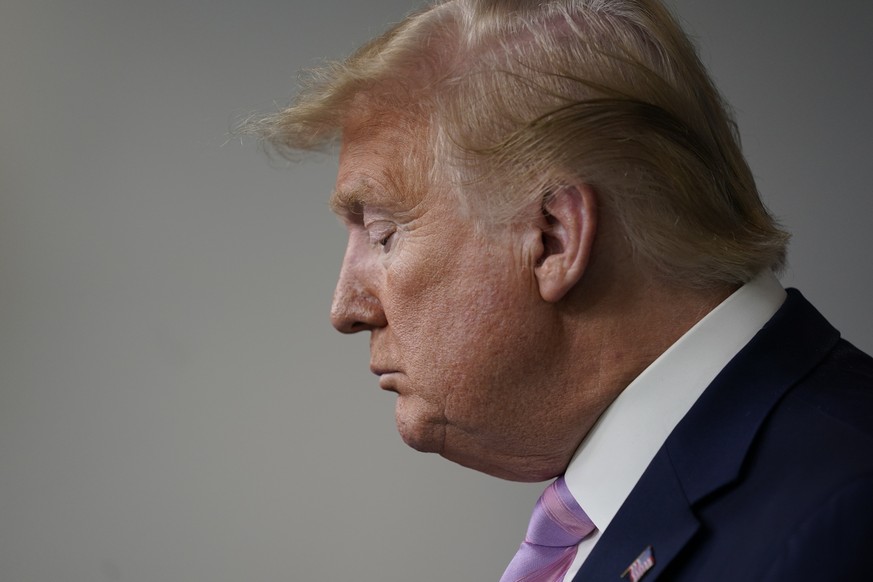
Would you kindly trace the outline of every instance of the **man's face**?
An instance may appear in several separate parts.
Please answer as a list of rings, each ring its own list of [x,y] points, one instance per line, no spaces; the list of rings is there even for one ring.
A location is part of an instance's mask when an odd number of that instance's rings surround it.
[[[332,323],[340,332],[370,331],[371,371],[379,376],[380,388],[397,393],[396,424],[404,441],[420,451],[436,452],[459,463],[508,479],[535,480],[551,477],[515,469],[519,458],[530,464],[554,454],[557,445],[543,428],[554,416],[560,384],[552,381],[554,344],[561,341],[550,307],[540,298],[533,271],[536,250],[541,234],[534,225],[507,227],[498,232],[477,232],[469,218],[462,216],[452,193],[437,187],[414,188],[408,169],[418,147],[408,132],[389,127],[361,125],[345,128],[333,207],[348,228],[348,244],[332,307]]]

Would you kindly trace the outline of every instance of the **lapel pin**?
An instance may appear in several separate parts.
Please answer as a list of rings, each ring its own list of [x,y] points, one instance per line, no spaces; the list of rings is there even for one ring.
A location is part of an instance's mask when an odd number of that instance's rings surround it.
[[[653,550],[653,546],[648,546],[628,567],[621,575],[622,578],[629,576],[630,582],[637,582],[642,579],[645,575],[655,564]]]

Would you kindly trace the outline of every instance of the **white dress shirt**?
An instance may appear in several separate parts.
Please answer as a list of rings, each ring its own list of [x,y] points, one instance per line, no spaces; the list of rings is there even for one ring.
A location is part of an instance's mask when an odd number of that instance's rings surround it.
[[[764,325],[785,301],[786,293],[774,275],[768,269],[735,292],[697,323],[638,376],[604,412],[578,448],[565,473],[566,482],[571,492],[597,527],[597,531],[579,544],[577,555],[563,581],[570,582],[580,568],[655,455],[672,431],[715,377]]]

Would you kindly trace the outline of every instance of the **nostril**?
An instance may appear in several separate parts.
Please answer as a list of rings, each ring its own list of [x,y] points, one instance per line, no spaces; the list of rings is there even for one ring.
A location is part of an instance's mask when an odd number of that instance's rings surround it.
[[[347,333],[356,333],[361,331],[365,331],[372,328],[373,326],[361,321],[354,321],[348,327]]]
[[[353,333],[355,326],[360,323],[355,320],[343,317],[332,312],[330,317],[332,326],[338,331],[342,333]]]
[[[335,294],[330,316],[332,324],[339,332],[349,334],[370,330],[387,325],[387,321],[380,302],[374,296],[354,290],[344,289],[345,292]]]
[[[362,314],[356,312],[353,310],[333,309],[330,316],[331,323],[336,330],[345,334],[352,334],[372,328],[372,324],[368,323],[366,317],[362,317]]]
[[[352,334],[373,329],[376,325],[372,322],[366,320],[353,317],[343,318],[345,317],[335,317],[331,316],[331,322],[334,328],[338,331],[345,334]]]

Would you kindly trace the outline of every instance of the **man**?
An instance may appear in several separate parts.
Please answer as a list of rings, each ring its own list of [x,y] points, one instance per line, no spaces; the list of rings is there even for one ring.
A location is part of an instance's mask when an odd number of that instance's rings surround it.
[[[415,13],[346,60],[319,71],[290,107],[258,126],[278,149],[290,152],[340,144],[340,165],[331,206],[348,227],[349,239],[330,317],[342,333],[370,331],[371,367],[383,389],[397,393],[396,424],[406,444],[504,479],[538,481],[558,477],[538,503],[528,535],[501,580],[844,580],[865,574],[865,551],[873,539],[873,360],[850,346],[795,290],[786,294],[772,273],[783,264],[787,238],[762,205],[725,106],[679,26],[656,0],[447,0]]]

